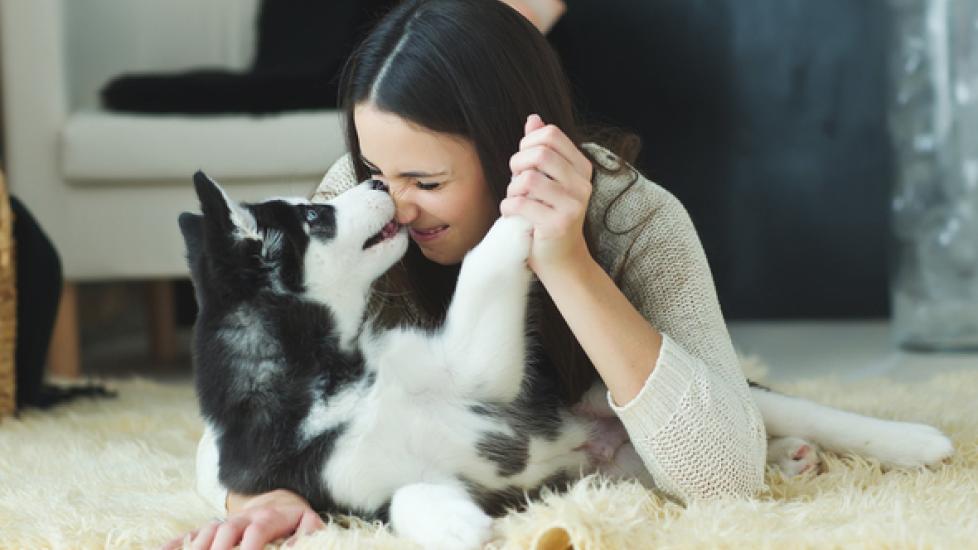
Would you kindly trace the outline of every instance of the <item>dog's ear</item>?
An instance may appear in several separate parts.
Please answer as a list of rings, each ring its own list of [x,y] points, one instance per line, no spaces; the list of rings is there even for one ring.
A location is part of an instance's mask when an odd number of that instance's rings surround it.
[[[199,199],[205,222],[218,230],[223,234],[244,238],[260,239],[255,218],[249,211],[228,198],[226,194],[216,182],[211,179],[202,171],[197,171],[193,177],[195,189]]]
[[[195,214],[187,212],[182,212],[178,219],[179,226],[184,239],[187,251],[187,258],[192,268],[203,252],[203,216],[199,214]]]

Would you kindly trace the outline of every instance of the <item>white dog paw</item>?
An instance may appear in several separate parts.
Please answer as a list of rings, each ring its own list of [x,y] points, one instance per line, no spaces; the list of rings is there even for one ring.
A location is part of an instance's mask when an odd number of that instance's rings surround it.
[[[878,458],[882,464],[893,467],[908,468],[937,465],[952,455],[954,450],[952,441],[936,428],[924,424],[895,422],[885,439],[875,444],[872,454]]]
[[[492,537],[492,519],[459,488],[425,484],[417,484],[401,489],[396,493],[391,505],[391,521],[396,532],[418,544],[426,550],[465,550],[482,548]]]
[[[520,216],[505,216],[497,219],[481,243],[475,249],[480,255],[482,261],[506,267],[516,264],[525,265],[530,252],[532,224]]]
[[[817,472],[820,464],[819,449],[816,444],[797,437],[777,437],[769,440],[767,450],[767,462],[778,469],[788,478],[810,472]]]
[[[465,550],[482,548],[492,537],[492,518],[483,512],[478,506],[468,501],[459,501],[447,506],[442,506],[426,511],[430,516],[429,521],[416,525],[403,534],[427,550]]]

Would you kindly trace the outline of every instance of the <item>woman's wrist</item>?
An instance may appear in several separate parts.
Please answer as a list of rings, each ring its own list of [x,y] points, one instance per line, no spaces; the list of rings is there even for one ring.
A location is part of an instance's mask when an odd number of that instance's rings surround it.
[[[265,493],[254,495],[242,494],[228,491],[225,504],[228,514],[232,514],[247,509],[268,504],[279,504],[284,503],[310,506],[307,500],[298,494],[286,489],[276,489]]]
[[[603,270],[584,245],[566,256],[559,261],[553,261],[543,262],[539,265],[534,265],[534,273],[543,285],[550,290],[552,286],[565,285],[572,281],[581,282],[593,279],[599,272],[603,273]]]
[[[231,514],[241,510],[255,495],[248,495],[236,493],[228,490],[225,502],[225,508],[228,514]]]
[[[608,388],[617,404],[624,405],[636,396],[644,385],[656,363],[661,349],[662,335],[635,308],[597,261],[588,254],[586,259],[562,265],[562,269],[544,270],[536,274]]]

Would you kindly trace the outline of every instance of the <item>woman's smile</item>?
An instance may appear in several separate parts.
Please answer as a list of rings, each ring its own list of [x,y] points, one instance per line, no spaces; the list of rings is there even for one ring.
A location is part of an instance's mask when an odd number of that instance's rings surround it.
[[[430,242],[440,237],[449,226],[447,225],[441,225],[431,228],[423,229],[409,228],[410,236],[417,242]]]

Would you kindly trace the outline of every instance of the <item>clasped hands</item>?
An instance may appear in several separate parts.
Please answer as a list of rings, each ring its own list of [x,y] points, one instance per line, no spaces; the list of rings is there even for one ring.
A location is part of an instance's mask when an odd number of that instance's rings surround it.
[[[593,171],[593,165],[563,131],[554,125],[546,125],[539,115],[533,114],[528,117],[518,152],[510,158],[510,167],[513,177],[507,189],[507,196],[500,204],[501,215],[521,215],[533,225],[533,242],[528,263],[530,267],[542,280],[547,272],[575,267],[591,257],[584,239],[583,226],[592,190],[591,178]]]

